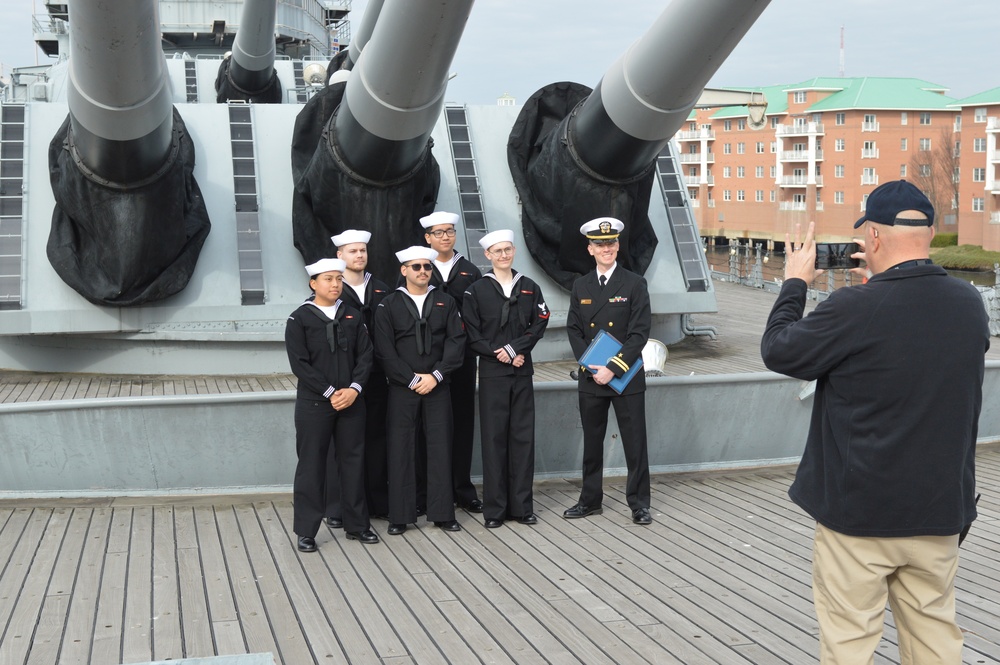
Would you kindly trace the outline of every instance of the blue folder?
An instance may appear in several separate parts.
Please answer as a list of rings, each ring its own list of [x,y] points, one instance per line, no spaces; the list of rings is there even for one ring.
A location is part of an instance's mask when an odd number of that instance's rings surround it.
[[[606,366],[610,359],[620,351],[622,344],[611,334],[601,329],[595,337],[579,360],[580,365],[587,371],[591,371],[589,365],[595,365]],[[608,385],[620,395],[636,373],[641,369],[643,365],[641,355],[625,374],[610,381]]]

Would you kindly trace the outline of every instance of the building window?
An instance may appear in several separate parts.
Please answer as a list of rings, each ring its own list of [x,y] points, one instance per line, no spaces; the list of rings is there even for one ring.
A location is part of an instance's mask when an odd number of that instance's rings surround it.
[[[744,119],[738,119],[737,122],[737,129],[740,130],[745,130],[746,128],[746,120]]]
[[[726,201],[731,201],[731,194],[730,190],[724,190],[723,193],[723,200]]]
[[[921,112],[919,117],[920,119],[920,125],[931,125],[931,113],[927,112]]]
[[[954,151],[953,156],[956,157],[960,157],[961,153],[961,143],[960,141],[956,141],[954,147]]]
[[[693,121],[689,123],[689,130],[692,131],[696,131],[697,129],[697,123]]]
[[[974,146],[973,148],[974,152],[986,152],[986,138],[974,138]]]
[[[845,125],[846,121],[846,114],[842,112],[835,113],[835,125]]]
[[[960,167],[955,166],[953,170],[953,174],[952,177],[953,183],[957,183],[956,184],[960,182]]]
[[[931,138],[920,138],[919,141],[919,151],[931,151]]]
[[[724,131],[730,131],[731,129],[731,120],[725,120],[723,124],[724,128]]]
[[[961,131],[962,120],[962,116],[960,114],[956,114],[954,118],[954,131]]]
[[[845,169],[844,165],[835,165],[835,178],[844,178]]]
[[[876,171],[874,167],[867,167],[863,169],[862,178],[862,185],[873,185],[878,184],[877,178]]]
[[[737,177],[740,178],[744,178],[745,176],[745,167],[743,166],[737,166]]]
[[[982,197],[973,197],[972,202],[972,210],[975,212],[983,212],[985,209],[984,201],[986,200]]]
[[[986,170],[985,168],[973,168],[973,182],[985,182]]]
[[[737,154],[745,154],[745,142],[738,142],[737,145]]]
[[[771,167],[770,165],[770,178],[776,178],[776,166],[772,165]]]
[[[776,116],[772,116],[770,120],[771,128],[775,129],[779,126],[780,122],[779,118]]]
[[[732,147],[730,143],[725,143],[723,146],[723,153],[726,154],[731,154],[732,152]]]
[[[765,146],[764,142],[756,142],[756,153],[759,154],[764,154],[765,150]]]
[[[731,176],[731,167],[729,166],[724,166],[723,169],[723,177],[726,178],[730,178]]]
[[[835,204],[844,204],[844,192],[840,191],[834,192],[834,200]]]
[[[922,176],[927,177],[931,175],[931,166],[928,164],[919,164],[919,174]]]
[[[862,158],[869,158],[873,159],[878,158],[878,153],[875,141],[864,141],[863,143]]]
[[[762,190],[756,190],[755,193],[755,201],[758,202],[764,202],[764,191]]]
[[[737,190],[737,201],[741,202],[745,201],[745,190],[740,189],[742,190]]]
[[[795,91],[793,97],[794,103],[806,103],[806,91]]]
[[[777,143],[776,141],[772,141],[771,143],[770,141],[770,152],[773,154],[777,152]]]
[[[762,166],[757,166],[755,169],[755,177],[758,178],[763,178],[764,176],[764,167]]]
[[[902,138],[901,140],[900,147],[901,151],[907,151],[908,147],[908,142],[906,138]]]
[[[770,190],[770,192],[769,199],[771,203],[774,203],[776,199],[776,193],[774,190]]]
[[[901,164],[900,167],[900,178],[906,178],[907,176],[907,165],[905,164]]]
[[[698,168],[693,166],[689,168],[689,175],[693,177],[697,176],[697,174]]]
[[[835,152],[843,152],[845,149],[845,139],[841,138],[835,139]]]
[[[908,123],[908,113],[904,111],[905,112],[901,112],[901,125],[907,125]]]
[[[974,113],[974,122],[978,123],[982,123],[986,122],[987,118],[987,111],[986,107],[976,107]]]

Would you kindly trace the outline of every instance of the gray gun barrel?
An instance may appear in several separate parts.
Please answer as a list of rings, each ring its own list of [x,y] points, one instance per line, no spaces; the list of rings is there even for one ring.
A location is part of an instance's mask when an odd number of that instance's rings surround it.
[[[153,174],[164,164],[170,149],[173,124],[171,93],[162,50],[156,0],[148,0],[110,3],[105,0],[73,0],[69,7],[70,47],[68,99],[73,145],[81,161],[98,176],[117,183],[137,182]]]
[[[361,53],[366,45],[370,40],[382,9],[385,0],[369,0],[362,18],[357,30],[354,34],[349,45],[349,52],[348,56],[350,64],[349,69],[353,68],[360,58]]]
[[[244,0],[240,24],[235,38],[231,57],[230,76],[234,84],[244,91],[258,91],[268,86],[272,78],[275,58],[275,34],[277,4],[276,0]]]
[[[447,3],[429,0],[386,0],[369,42],[365,47],[347,83],[344,99],[334,119],[335,138],[344,161],[356,174],[373,181],[383,182],[401,177],[417,164],[427,147],[427,141],[443,107],[449,69],[473,4],[473,0],[453,0]]]
[[[674,0],[639,41],[612,65],[589,98],[583,103],[570,123],[570,140],[579,159],[591,170],[604,177],[621,180],[633,177],[647,169],[665,145],[687,119],[706,84],[768,5],[771,0],[745,0],[735,3],[722,0]]]

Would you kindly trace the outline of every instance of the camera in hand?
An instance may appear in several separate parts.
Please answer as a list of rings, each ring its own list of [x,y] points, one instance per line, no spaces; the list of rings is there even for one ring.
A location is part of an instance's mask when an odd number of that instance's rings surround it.
[[[861,251],[860,246],[856,243],[851,242],[847,243],[816,243],[816,255],[815,268],[824,270],[837,269],[847,269],[860,267],[860,260],[851,258],[851,255]]]

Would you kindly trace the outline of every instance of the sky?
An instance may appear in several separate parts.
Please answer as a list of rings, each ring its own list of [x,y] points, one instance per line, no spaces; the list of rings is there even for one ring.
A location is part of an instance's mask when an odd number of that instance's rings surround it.
[[[765,86],[803,81],[818,76],[837,77],[840,69],[840,32],[844,27],[846,77],[878,76],[919,78],[949,88],[948,95],[959,99],[1000,86],[1000,72],[997,68],[1000,42],[996,37],[997,0],[966,0],[946,6],[941,0],[773,0],[709,83],[712,87]],[[569,80],[593,87],[612,63],[639,38],[669,3],[665,0],[476,0],[451,68],[457,75],[449,84],[447,100],[472,104],[491,104],[506,92],[521,102],[547,83]],[[1,0],[0,7],[0,71],[6,75],[12,66],[35,64],[36,52],[31,35],[31,13],[44,11],[43,0]],[[355,27],[359,24],[367,0],[354,0],[352,16]]]

